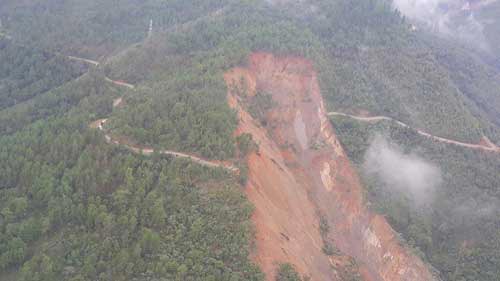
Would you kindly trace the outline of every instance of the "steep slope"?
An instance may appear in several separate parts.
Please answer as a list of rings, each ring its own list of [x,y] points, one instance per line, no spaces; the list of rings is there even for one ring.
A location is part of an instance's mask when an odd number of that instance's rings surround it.
[[[247,259],[252,235],[250,219],[252,208],[242,193],[234,178],[220,172],[212,162],[205,162],[185,154],[162,152],[165,156],[144,157],[125,149],[106,144],[102,134],[88,128],[88,124],[95,119],[110,115],[116,100],[122,97],[128,84],[108,79],[95,67],[85,74],[45,93],[41,93],[26,101],[0,111],[0,280],[40,281],[71,280],[263,280],[262,272]],[[188,162],[178,158],[192,158]]]
[[[290,169],[286,167],[287,159],[281,152],[279,145],[272,140],[264,129],[259,127],[258,123],[239,105],[238,98],[231,92],[229,98],[229,104],[239,111],[240,125],[236,134],[250,133],[255,141],[259,144],[259,152],[249,155],[248,160],[249,165],[247,195],[256,208],[253,216],[253,220],[257,230],[255,259],[266,274],[268,280],[272,280],[277,262],[291,262],[302,273],[310,276],[315,280],[335,280],[327,258],[322,252],[322,242],[319,230],[319,221],[315,214],[313,203],[308,200],[307,189],[301,186],[301,182],[295,178]],[[249,83],[255,82],[255,76],[243,69],[236,69],[226,74],[226,82],[238,81],[242,75],[248,75]]]
[[[486,280],[496,281],[500,273],[498,265],[500,254],[500,234],[497,227],[500,223],[499,194],[498,190],[499,180],[500,158],[498,154],[490,151],[478,150],[440,142],[422,135],[410,128],[406,128],[395,122],[365,122],[342,116],[336,116],[332,118],[337,134],[351,161],[359,169],[371,208],[384,215],[394,228],[412,248],[439,270],[442,280]],[[396,190],[378,177],[369,174],[365,164],[367,151],[373,146],[375,136],[387,138],[396,151],[402,151],[408,155],[415,155],[439,168],[442,178],[442,182],[429,199],[425,208],[416,205],[416,197],[406,191]]]
[[[486,64],[477,56],[455,46],[453,42],[437,41],[431,43],[436,53],[438,62],[447,69],[453,82],[463,94],[471,111],[475,115],[479,117],[484,124],[489,122],[493,123],[493,127],[497,126],[496,130],[498,130],[500,123],[500,78],[498,70]]]
[[[332,242],[342,252],[354,258],[365,280],[434,280],[433,276],[420,259],[414,256],[399,243],[395,233],[383,217],[372,213],[366,208],[359,179],[337,139],[327,118],[315,71],[310,61],[291,57],[279,58],[267,53],[255,53],[249,57],[248,68],[237,68],[225,74],[225,78],[230,88],[229,102],[239,113],[240,120],[237,134],[250,133],[260,149],[248,157],[249,178],[247,186],[247,196],[257,206],[253,219],[257,227],[257,250],[255,258],[269,278],[276,262],[289,262],[294,264],[301,273],[311,276],[313,280],[336,280],[338,273],[333,255],[329,257],[320,251],[320,244]],[[271,96],[275,104],[266,116],[266,126],[261,128],[245,109],[245,98],[238,89],[245,89],[248,96],[265,93]],[[319,220],[332,228],[328,233],[320,233]]]

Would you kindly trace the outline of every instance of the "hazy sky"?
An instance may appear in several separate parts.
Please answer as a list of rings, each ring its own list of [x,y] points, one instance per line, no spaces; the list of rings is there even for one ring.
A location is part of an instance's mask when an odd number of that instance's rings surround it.
[[[474,46],[486,51],[490,49],[484,35],[484,26],[478,21],[474,12],[468,9],[467,1],[463,0],[394,0],[394,6],[409,18],[425,25],[435,31],[445,35],[457,38]]]

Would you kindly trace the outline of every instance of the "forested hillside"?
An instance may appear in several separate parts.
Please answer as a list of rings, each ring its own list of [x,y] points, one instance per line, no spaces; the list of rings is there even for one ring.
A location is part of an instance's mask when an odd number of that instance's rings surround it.
[[[110,113],[112,100],[117,91],[96,74],[91,73],[54,91],[35,98],[27,103],[2,111],[1,164],[1,205],[0,266],[5,280],[89,280],[102,279],[125,280],[160,277],[179,280],[260,280],[260,273],[247,259],[252,230],[248,221],[252,208],[245,200],[235,182],[222,171],[206,169],[187,161],[159,157],[147,158],[134,155],[122,149],[106,145],[102,134],[88,128],[88,124],[96,118]]]
[[[499,183],[500,155],[479,151],[473,151],[447,144],[440,144],[419,135],[415,132],[389,121],[385,121],[378,124],[369,124],[343,117],[335,117],[333,120],[345,148],[363,176],[368,198],[374,203],[372,207],[387,216],[393,226],[416,251],[440,271],[444,280],[495,280],[500,274],[498,264],[500,256],[500,237],[498,231],[500,220],[498,205],[499,199]],[[364,172],[365,154],[376,137],[382,136],[405,153],[418,155],[440,168],[443,179],[442,183],[425,203],[425,205],[420,205],[411,194],[387,188],[384,182]]]
[[[86,56],[90,58],[96,58],[110,54],[142,40],[146,37],[150,21],[153,20],[155,30],[162,30],[180,23],[194,19],[221,8],[225,4],[232,1],[228,0],[221,0],[205,1],[201,0],[187,1],[178,0],[165,2],[156,0],[140,1],[129,0],[117,2],[113,1],[25,1],[7,0],[0,3],[0,17],[3,29],[17,42],[51,50],[55,50],[70,54]]]
[[[434,135],[477,144],[484,135],[500,145],[500,84],[497,70],[463,48],[426,33],[412,30],[409,22],[385,0],[317,0],[303,1],[225,0],[125,1],[97,0],[80,1],[32,0],[0,2],[0,122],[0,280],[263,280],[264,276],[250,258],[253,247],[252,206],[244,195],[245,168],[241,161],[245,154],[241,140],[233,138],[239,119],[227,104],[223,72],[243,63],[252,51],[266,51],[281,56],[300,56],[311,60],[317,70],[322,94],[330,111],[389,116]],[[346,118],[334,117],[331,121],[350,157],[364,176],[362,164],[372,136],[383,133],[406,151],[413,151],[442,168],[443,181],[435,200],[425,211],[414,207],[410,199],[387,193],[375,179],[365,176],[366,198],[378,212],[386,215],[394,229],[401,234],[401,243],[410,246],[436,269],[443,280],[497,280],[500,257],[498,208],[483,216],[472,211],[484,202],[494,205],[500,198],[500,156],[432,142],[409,129],[387,123],[368,125]],[[240,167],[240,175],[199,165],[188,159],[176,159],[154,153],[151,158],[107,142],[103,132],[89,126],[94,121],[108,117],[105,130],[126,143],[188,153],[210,160],[226,160]],[[299,277],[289,265],[282,265],[277,280],[295,280]],[[99,60],[98,66],[68,60],[67,55]],[[132,89],[113,84],[110,80],[125,81],[134,85]],[[148,38],[149,20],[153,20],[153,34]],[[458,205],[468,206],[459,215],[454,208]],[[119,106],[112,107],[117,97],[124,100]]]
[[[433,43],[437,52],[437,58],[440,63],[448,69],[451,78],[456,86],[464,95],[468,106],[473,114],[484,121],[494,123],[497,127],[500,122],[500,98],[497,91],[500,87],[500,82],[497,69],[489,65],[483,64],[477,55],[471,55],[465,50],[453,46],[453,42],[439,42],[440,44]]]
[[[22,47],[15,45],[9,40],[0,37],[0,60],[2,63],[0,66],[0,109],[4,109],[32,98],[38,95],[61,85],[66,82],[79,76],[83,73],[84,69],[75,64],[70,63],[65,59],[59,56],[45,52]]]

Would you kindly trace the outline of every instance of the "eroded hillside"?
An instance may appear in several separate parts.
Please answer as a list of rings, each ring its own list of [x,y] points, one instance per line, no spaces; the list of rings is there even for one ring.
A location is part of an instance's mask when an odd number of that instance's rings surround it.
[[[314,280],[342,280],[346,265],[341,255],[353,257],[357,268],[351,269],[352,274],[361,273],[364,280],[434,280],[422,261],[413,255],[400,244],[395,233],[383,217],[372,213],[366,207],[358,177],[339,143],[327,117],[315,71],[310,61],[293,57],[277,57],[267,53],[255,53],[250,56],[247,67],[233,69],[225,74],[225,78],[230,90],[227,101],[239,112],[239,125],[236,134],[251,134],[258,146],[257,150],[248,156],[249,175],[246,189],[247,195],[256,208],[253,218],[256,228],[256,251],[253,257],[271,281],[277,263],[291,262],[301,274],[309,276]],[[259,95],[269,95],[272,99],[272,108],[265,114],[264,121],[255,119],[248,111],[245,101]],[[323,251],[330,243],[342,253]]]

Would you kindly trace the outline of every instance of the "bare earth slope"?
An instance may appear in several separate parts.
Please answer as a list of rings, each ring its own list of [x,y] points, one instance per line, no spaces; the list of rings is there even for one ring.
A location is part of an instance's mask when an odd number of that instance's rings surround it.
[[[365,280],[395,281],[399,280],[424,281],[434,280],[430,272],[420,259],[399,244],[396,234],[383,217],[372,213],[366,208],[359,179],[338,141],[327,118],[314,68],[310,62],[300,58],[279,58],[267,53],[255,53],[250,56],[247,68],[235,68],[225,74],[225,78],[230,90],[228,97],[229,104],[238,111],[240,120],[236,134],[250,133],[259,145],[259,151],[248,156],[249,176],[246,190],[248,197],[256,207],[253,219],[256,226],[256,250],[254,258],[266,274],[268,280],[272,280],[277,263],[288,262],[293,263],[301,274],[308,275],[314,280],[340,280],[337,263],[333,257],[326,256],[322,251],[323,241],[320,234],[318,214],[322,215],[330,225],[328,237],[339,250],[355,259]],[[267,127],[262,127],[245,111],[240,97],[232,91],[236,87],[246,87],[249,95],[259,92],[270,94],[276,104],[267,116]]]

